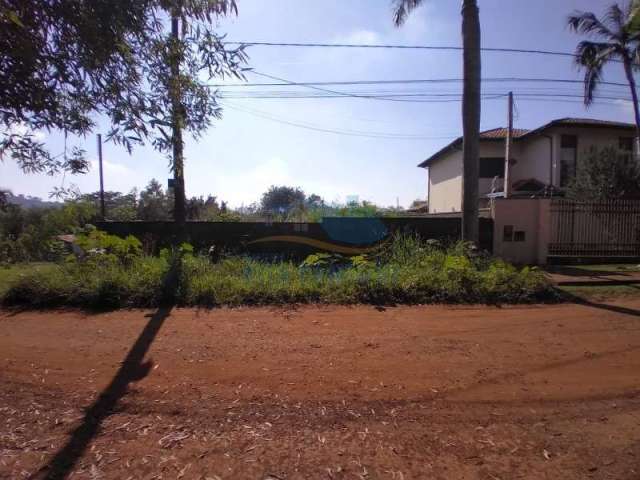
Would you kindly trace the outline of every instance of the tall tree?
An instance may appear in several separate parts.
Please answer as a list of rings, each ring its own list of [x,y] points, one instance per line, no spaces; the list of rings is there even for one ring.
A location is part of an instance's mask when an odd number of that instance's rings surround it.
[[[576,64],[581,68],[585,68],[584,89],[584,101],[587,106],[593,102],[594,96],[602,78],[604,66],[613,61],[618,61],[622,63],[629,86],[633,102],[636,127],[636,137],[640,140],[640,112],[634,70],[639,69],[640,51],[640,30],[637,20],[637,10],[630,4],[621,7],[617,4],[612,4],[602,18],[598,18],[594,13],[578,11],[568,17],[567,22],[569,27],[575,32],[600,40],[596,41],[584,40],[579,43],[576,49]]]
[[[261,201],[261,208],[264,213],[269,213],[284,214],[289,213],[292,209],[300,207],[304,205],[306,197],[305,193],[299,188],[284,186],[271,186],[267,192],[263,193]]]
[[[462,204],[462,240],[477,243],[479,234],[478,225],[479,140],[481,109],[481,32],[477,0],[463,0],[461,13],[462,17],[463,63],[463,89],[462,112],[463,134],[463,181]],[[402,25],[412,10],[421,5],[425,0],[394,0],[394,21],[397,26]]]
[[[170,206],[167,196],[164,191],[162,186],[156,179],[152,179],[145,189],[141,190],[137,210],[137,216],[138,220],[151,221],[169,220],[170,216]]]
[[[35,130],[58,130],[70,135],[85,136],[94,128],[96,116],[101,114],[109,120],[110,128],[107,138],[125,146],[130,151],[136,145],[149,142],[158,150],[166,154],[179,182],[175,197],[183,204],[183,131],[199,137],[221,113],[216,91],[207,85],[210,78],[229,76],[242,77],[242,67],[247,58],[242,47],[227,49],[215,28],[219,16],[237,14],[236,0],[0,0],[0,126],[0,161],[12,157],[25,172],[46,172],[54,174],[63,170],[84,171],[88,164],[79,150],[60,156],[50,151],[34,134]],[[177,27],[167,32],[167,19],[177,20]]]

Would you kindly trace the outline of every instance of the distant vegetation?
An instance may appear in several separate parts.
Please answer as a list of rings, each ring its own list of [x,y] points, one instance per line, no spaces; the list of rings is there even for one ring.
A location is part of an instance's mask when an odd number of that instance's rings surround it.
[[[81,233],[86,225],[92,225],[99,221],[99,193],[77,194],[63,202],[45,202],[33,197],[7,195],[8,203],[0,204],[0,265],[19,262],[48,261],[58,261],[65,250],[63,243],[57,239],[58,235]],[[211,195],[189,198],[186,203],[187,219],[194,221],[253,221],[318,222],[325,216],[358,217],[377,216],[394,216],[404,212],[391,207],[382,208],[365,201],[346,204],[328,203],[317,194],[306,195],[301,189],[283,186],[273,186],[261,196],[260,202],[236,209],[230,208],[225,201]],[[106,219],[116,221],[172,221],[173,196],[158,181],[152,180],[141,192],[135,189],[127,193],[105,191]]]
[[[554,294],[544,275],[535,269],[519,269],[500,260],[479,254],[462,244],[445,249],[436,242],[423,242],[411,236],[401,236],[374,253],[349,258],[323,254],[313,255],[301,264],[290,262],[266,262],[243,256],[222,257],[216,262],[205,256],[195,255],[190,245],[185,244],[170,251],[165,249],[157,258],[143,255],[138,241],[133,238],[122,239],[94,231],[80,235],[79,242],[85,249],[85,256],[80,259],[70,254],[64,262],[37,269],[29,268],[16,276],[15,267],[0,296],[5,304],[37,307],[52,306],[74,306],[92,308],[142,307],[168,303],[197,306],[242,305],[259,305],[289,303],[389,304],[400,303],[514,303],[538,301],[553,298]]]

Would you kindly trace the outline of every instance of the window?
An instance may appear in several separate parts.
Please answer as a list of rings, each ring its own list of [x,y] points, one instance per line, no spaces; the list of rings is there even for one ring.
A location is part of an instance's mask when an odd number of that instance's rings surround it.
[[[563,187],[567,186],[569,182],[575,175],[577,159],[577,136],[573,135],[561,135],[560,162],[560,186]]]
[[[505,162],[504,158],[480,158],[479,171],[479,178],[489,178],[491,179],[497,176],[500,177],[504,177],[504,167]]]
[[[509,242],[513,241],[514,233],[514,226],[512,225],[505,225],[503,229],[503,241],[505,242]]]
[[[516,231],[514,232],[513,241],[518,242],[524,242],[526,237],[524,231]]]

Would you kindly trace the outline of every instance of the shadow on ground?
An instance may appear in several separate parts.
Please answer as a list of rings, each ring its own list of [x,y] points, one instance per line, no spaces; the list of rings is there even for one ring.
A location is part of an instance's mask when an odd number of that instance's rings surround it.
[[[130,383],[138,381],[146,377],[152,369],[153,364],[151,360],[143,362],[144,358],[166,319],[171,311],[171,307],[164,307],[149,315],[150,319],[125,358],[116,374],[110,383],[91,406],[87,410],[81,424],[73,431],[69,440],[54,456],[49,462],[30,478],[34,480],[57,480],[66,478],[84,453],[91,440],[97,435],[101,424],[114,410],[119,400],[126,395]]]
[[[613,305],[608,303],[600,302],[562,290],[559,294],[562,299],[579,305],[613,312],[638,317],[640,317],[640,310],[638,309],[617,305]]]

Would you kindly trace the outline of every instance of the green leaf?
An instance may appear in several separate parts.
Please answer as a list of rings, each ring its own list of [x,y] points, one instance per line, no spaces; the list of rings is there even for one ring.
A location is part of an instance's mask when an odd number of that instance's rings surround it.
[[[8,17],[10,21],[19,26],[23,29],[25,27],[18,15],[16,11],[9,10],[7,14]]]

